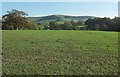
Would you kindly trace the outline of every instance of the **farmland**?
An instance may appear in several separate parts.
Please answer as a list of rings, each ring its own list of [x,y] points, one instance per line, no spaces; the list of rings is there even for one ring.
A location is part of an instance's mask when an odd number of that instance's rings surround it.
[[[29,75],[33,74],[48,75],[116,75],[118,72],[118,61],[117,63],[118,57],[118,32],[97,31],[88,31],[60,30],[15,30],[17,31],[11,30],[5,30],[7,31],[2,31],[2,58],[2,64],[3,62],[2,68],[2,72],[8,75],[14,75],[12,74],[21,75]]]

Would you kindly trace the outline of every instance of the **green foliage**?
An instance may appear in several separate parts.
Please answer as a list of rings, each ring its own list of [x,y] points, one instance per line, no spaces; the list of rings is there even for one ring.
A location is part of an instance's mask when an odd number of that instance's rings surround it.
[[[24,13],[26,12],[16,10],[12,10],[7,12],[8,14],[3,15],[2,25],[2,29],[5,30],[26,30],[24,29],[31,30],[49,30],[47,29],[54,30],[87,30],[87,29],[91,30],[95,30],[110,31],[117,31],[119,30],[119,26],[120,18],[118,17],[113,18],[115,19],[105,18],[107,17],[101,18],[97,18],[90,16],[74,16],[58,15],[52,15],[40,17],[25,17],[29,14]],[[0,27],[1,29],[1,25]]]
[[[117,31],[120,29],[118,28],[120,19],[119,17],[115,17],[114,19],[106,18],[107,17],[103,18],[99,18],[89,19],[84,23],[87,25],[88,25],[88,29],[91,30],[105,30],[108,31],[106,30],[113,31]]]
[[[51,23],[50,21],[49,29],[54,30],[61,30],[61,24],[57,23],[56,21],[52,21]]]
[[[80,21],[76,22],[78,21],[70,20],[72,21],[59,22],[61,21],[54,21],[50,22],[49,27],[47,27],[47,29],[54,30],[86,30],[87,29],[85,24],[84,26],[83,23]],[[80,25],[80,29],[79,27]]]
[[[2,20],[0,18],[0,31],[2,28]]]
[[[53,30],[43,31],[35,30],[37,31],[31,30],[32,31],[23,30],[25,31],[17,30],[15,31],[2,31],[2,35],[3,39],[2,44],[2,73],[4,73],[8,75],[14,75],[12,74],[19,75],[30,75],[34,74],[45,75],[118,75],[119,68],[118,63],[118,53],[119,55],[118,47],[119,43],[118,42],[118,32],[114,32],[96,31],[80,31],[66,30],[62,31],[56,30],[58,31]]]
[[[77,25],[83,25],[85,24],[81,21],[79,21],[78,20]]]
[[[67,21],[71,21],[71,20],[84,22],[88,19],[90,18],[91,19],[95,17],[91,16],[74,16],[60,15],[48,15],[50,16],[37,17],[28,17],[28,20],[36,23],[41,23],[43,25],[49,25],[49,22],[55,21],[59,21],[63,22]]]
[[[71,22],[68,21],[64,22],[64,23],[62,27],[63,30],[72,30],[73,28],[73,26]]]
[[[26,16],[29,14],[24,13],[26,12],[15,10],[10,11],[6,12],[9,13],[2,16],[2,21],[3,25],[2,23],[2,29],[5,30],[16,30],[21,29],[19,30],[24,29],[22,30],[27,29],[36,29],[35,25],[27,20]]]

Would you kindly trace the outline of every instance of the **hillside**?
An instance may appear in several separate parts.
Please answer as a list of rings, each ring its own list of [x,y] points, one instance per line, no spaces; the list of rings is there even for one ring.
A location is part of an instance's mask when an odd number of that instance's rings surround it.
[[[61,15],[49,15],[49,16],[35,17],[28,17],[28,20],[36,23],[40,23],[45,25],[49,25],[47,24],[51,21],[60,21],[61,22],[74,20],[75,21],[79,21],[79,20],[84,22],[88,19],[95,18],[92,16],[75,16]]]

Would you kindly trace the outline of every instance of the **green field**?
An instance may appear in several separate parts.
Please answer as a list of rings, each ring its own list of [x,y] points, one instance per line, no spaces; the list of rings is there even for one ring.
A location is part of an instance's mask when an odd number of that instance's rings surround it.
[[[67,30],[69,31],[56,30],[50,31],[52,30],[36,30],[38,31],[30,30],[24,30],[22,31],[18,30],[14,31],[7,30],[9,31],[2,31],[2,43],[3,41],[2,47],[3,51],[2,52],[2,60],[3,65],[2,67],[2,71],[4,74],[11,75],[15,74],[18,75],[29,75],[33,74],[48,75],[109,75],[116,75],[118,72],[118,68],[119,68],[117,60],[118,60],[118,32],[114,32],[96,31],[77,31]]]

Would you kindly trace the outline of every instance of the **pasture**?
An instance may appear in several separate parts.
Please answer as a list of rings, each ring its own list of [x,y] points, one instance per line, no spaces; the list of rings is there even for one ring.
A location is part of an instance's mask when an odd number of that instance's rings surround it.
[[[114,32],[96,31],[84,31],[64,30],[15,30],[17,31],[11,30],[5,30],[7,31],[2,31],[2,61],[3,65],[2,66],[2,70],[3,74],[12,75],[14,74],[19,75],[30,75],[34,74],[47,75],[114,75],[118,74],[118,67],[119,69],[118,62],[118,32]]]

